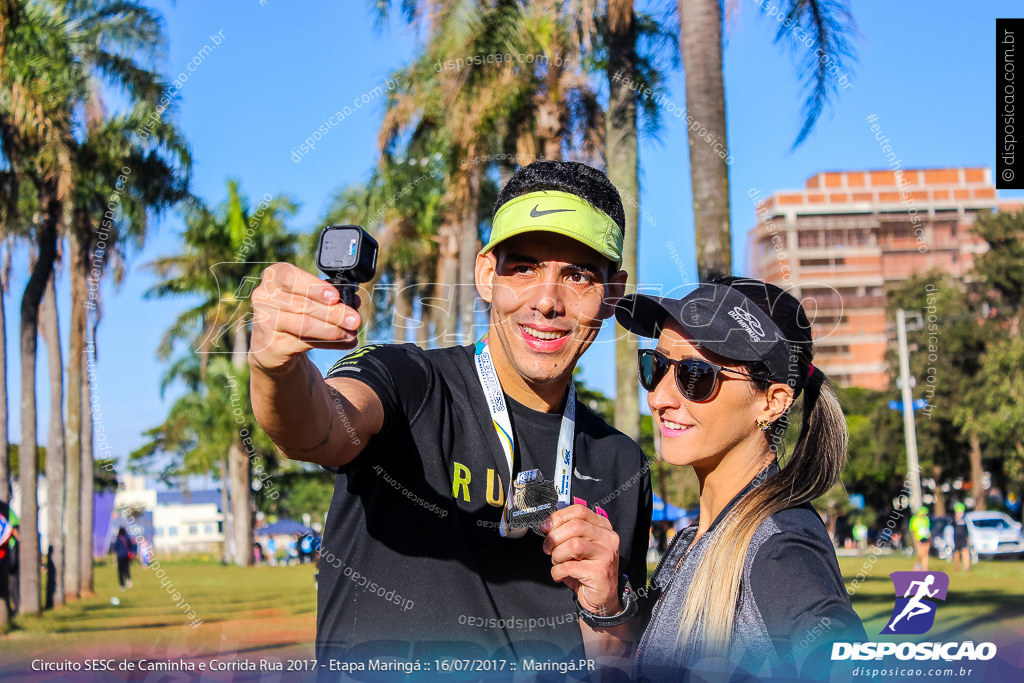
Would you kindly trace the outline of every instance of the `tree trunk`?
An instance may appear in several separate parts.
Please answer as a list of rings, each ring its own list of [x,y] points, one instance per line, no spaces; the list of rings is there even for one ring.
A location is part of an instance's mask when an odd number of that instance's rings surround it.
[[[86,258],[78,230],[88,230],[88,213],[76,212],[75,220],[69,233],[69,272],[71,288],[71,308],[70,317],[67,401],[65,494],[66,528],[64,590],[66,600],[77,600],[80,587],[82,519],[81,514],[81,478],[82,395],[83,359],[85,352],[85,328],[86,308],[89,304],[86,277]]]
[[[728,275],[732,273],[728,167],[724,157],[727,153],[726,119],[722,57],[722,7],[719,0],[680,0],[681,45],[685,74],[688,132],[692,196],[694,211],[698,276],[703,281],[718,275]]]
[[[438,263],[438,276],[434,300],[442,309],[431,313],[436,323],[436,339],[438,347],[448,347],[456,343],[457,301],[458,254],[460,241],[460,232],[458,223],[447,220],[439,227],[440,253]]]
[[[94,592],[93,549],[94,479],[92,399],[92,384],[95,380],[95,329],[90,329],[88,317],[85,322],[85,362],[82,367],[81,458],[81,485],[80,489],[81,527],[79,554],[80,567],[79,572],[79,595],[83,598],[92,596]]]
[[[942,490],[942,480],[941,482],[943,468],[939,465],[933,465],[933,477],[935,482],[934,497],[934,515],[940,517],[946,515],[945,495]]]
[[[609,104],[606,135],[606,162],[609,180],[617,187],[623,199],[626,221],[624,237],[622,269],[628,272],[627,293],[635,291],[637,279],[637,255],[639,235],[639,193],[636,95],[625,80],[634,81],[636,72],[635,29],[632,0],[610,0],[608,8],[609,37],[608,50]],[[638,345],[636,336],[620,330],[615,340],[616,378],[615,427],[635,441],[640,439],[639,389],[636,379],[636,356]]]
[[[19,544],[20,554],[20,613],[35,614],[40,611],[40,572],[37,484],[37,432],[35,371],[40,304],[54,265],[56,255],[57,225],[61,212],[55,185],[50,182],[42,182],[39,191],[42,218],[37,229],[38,255],[22,298],[21,307],[21,442],[19,448],[19,475],[22,503]]]
[[[231,511],[230,492],[230,477],[228,463],[228,457],[223,457],[219,463],[221,490],[222,530],[223,539],[222,548],[222,563],[227,564],[234,562],[234,538]]]
[[[65,484],[65,443],[63,409],[63,364],[55,286],[56,272],[51,272],[41,308],[43,338],[47,346],[50,390],[50,419],[46,461],[47,497],[48,565],[46,606],[60,607],[65,604],[64,586],[65,558],[64,500]]]
[[[394,298],[394,311],[392,321],[392,338],[395,343],[402,344],[408,342],[408,332],[411,326],[413,311],[413,287],[409,278],[399,276],[396,280],[396,288]]]
[[[363,323],[358,333],[358,341],[359,345],[365,345],[376,339],[375,324],[377,317],[377,306],[375,298],[376,283],[380,281],[376,276],[371,282],[365,283],[361,286],[358,292],[360,299],[359,313]]]
[[[564,128],[564,107],[559,98],[559,81],[562,70],[551,61],[548,65],[548,71],[545,81],[547,85],[547,90],[537,109],[537,134],[540,139],[540,147],[543,160],[562,160],[561,146]]]
[[[423,349],[428,349],[431,339],[434,308],[424,303],[425,298],[424,294],[426,290],[424,286],[425,278],[421,278],[421,282],[417,287],[417,293],[420,299],[420,308],[419,325],[416,331],[416,344]]]
[[[478,222],[481,178],[483,165],[473,163],[467,173],[467,190],[460,239],[458,261],[459,265],[458,292],[457,296],[462,344],[476,342],[474,326],[476,300],[475,281],[475,270],[476,256],[480,248],[478,240]],[[474,147],[472,156],[476,156]]]
[[[246,567],[252,564],[252,550],[253,542],[252,529],[251,462],[241,443],[242,436],[239,434],[229,450],[229,467],[232,471],[231,476],[231,500],[233,516],[236,550],[235,565]],[[245,371],[248,345],[244,324],[240,323],[235,325],[232,356],[232,365],[239,374]]]
[[[969,435],[969,457],[971,473],[972,489],[972,494],[975,501],[974,510],[979,511],[985,511],[987,508],[987,492],[984,487],[983,482],[983,474],[982,455],[980,442],[980,438],[977,431],[972,430]]]
[[[10,472],[10,462],[8,436],[8,399],[6,353],[6,279],[0,274],[0,503],[9,504],[11,497]],[[0,600],[0,628],[8,626],[10,619],[8,600]],[[9,581],[9,554],[2,561],[4,566],[0,566],[0,580]]]
[[[0,502],[9,503],[11,496],[11,479],[8,433],[8,397],[6,351],[6,279],[0,277]],[[0,615],[1,620],[4,615]]]

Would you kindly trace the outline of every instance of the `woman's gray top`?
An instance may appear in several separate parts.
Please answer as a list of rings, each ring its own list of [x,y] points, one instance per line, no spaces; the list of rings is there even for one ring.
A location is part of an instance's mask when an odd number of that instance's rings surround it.
[[[642,597],[649,619],[635,655],[633,680],[675,680],[699,673],[717,680],[721,675],[763,677],[770,675],[827,677],[829,642],[865,640],[863,625],[854,612],[839,569],[833,545],[817,512],[809,504],[774,513],[755,531],[745,558],[728,662],[701,656],[702,635],[689,633],[677,639],[686,595],[697,567],[710,541],[733,506],[756,486],[756,477],[721,512],[706,533],[690,548],[697,531],[696,523],[677,533]],[[778,466],[769,466],[761,480],[778,474]]]

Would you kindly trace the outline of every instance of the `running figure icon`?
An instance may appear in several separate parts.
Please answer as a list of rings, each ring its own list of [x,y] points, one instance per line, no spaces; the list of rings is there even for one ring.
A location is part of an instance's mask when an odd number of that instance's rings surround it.
[[[906,616],[908,620],[921,614],[925,614],[932,611],[934,607],[921,603],[924,597],[932,598],[940,591],[936,588],[934,591],[929,591],[928,587],[934,583],[934,576],[930,574],[924,580],[911,582],[906,593],[903,597],[911,599],[900,613],[888,626],[889,631],[893,631],[896,623]],[[909,594],[918,586],[917,592],[912,598]]]
[[[896,598],[891,620],[881,633],[923,634],[932,627],[939,601],[945,600],[948,589],[948,576],[942,572],[915,572],[895,572],[890,575],[894,583]]]

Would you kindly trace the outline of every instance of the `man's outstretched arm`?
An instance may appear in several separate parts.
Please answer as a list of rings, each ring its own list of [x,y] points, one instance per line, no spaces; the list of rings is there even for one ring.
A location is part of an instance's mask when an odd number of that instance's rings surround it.
[[[250,393],[254,414],[259,424],[287,458],[335,467],[346,465],[359,455],[369,438],[381,430],[384,418],[383,406],[375,392],[362,382],[346,378],[325,380],[305,354],[312,348],[349,349],[357,345],[357,334],[361,321],[357,311],[342,304],[334,286],[294,266],[275,263],[265,271],[261,282],[252,295],[254,318],[248,359],[250,367]]]

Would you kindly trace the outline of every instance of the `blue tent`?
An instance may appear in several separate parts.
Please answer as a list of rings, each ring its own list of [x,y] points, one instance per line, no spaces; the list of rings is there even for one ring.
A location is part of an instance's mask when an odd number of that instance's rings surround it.
[[[299,522],[289,519],[284,519],[256,530],[255,535],[260,536],[293,535],[313,535],[315,532],[310,528],[305,526]]]
[[[653,506],[652,521],[665,521],[674,522],[688,516],[688,512],[662,500],[658,495],[653,494]]]

